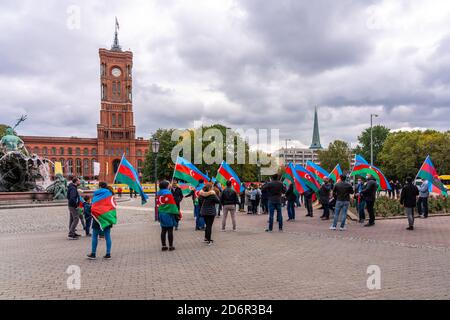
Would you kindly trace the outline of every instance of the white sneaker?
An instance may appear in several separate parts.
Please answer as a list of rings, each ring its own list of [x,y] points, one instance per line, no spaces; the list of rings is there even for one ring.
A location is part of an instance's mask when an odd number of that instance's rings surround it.
[[[336,227],[331,226],[329,229],[330,230],[336,230]]]
[[[347,230],[346,227],[340,227],[339,230],[342,231],[346,231]]]
[[[225,229],[221,229],[221,232],[226,232],[226,230]]]

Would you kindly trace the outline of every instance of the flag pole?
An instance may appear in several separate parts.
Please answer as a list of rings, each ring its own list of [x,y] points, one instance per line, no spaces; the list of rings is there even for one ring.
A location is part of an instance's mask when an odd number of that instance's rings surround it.
[[[171,181],[171,184],[173,184],[174,176],[177,164],[178,164],[179,155],[178,154],[177,158],[174,168]]]
[[[119,169],[122,164],[125,154],[124,152],[123,154],[120,162],[116,173],[113,181],[113,184],[115,184],[116,178],[119,171]]]
[[[414,180],[414,183],[416,181],[419,173],[422,169],[426,161],[430,156],[428,155],[421,166]]]

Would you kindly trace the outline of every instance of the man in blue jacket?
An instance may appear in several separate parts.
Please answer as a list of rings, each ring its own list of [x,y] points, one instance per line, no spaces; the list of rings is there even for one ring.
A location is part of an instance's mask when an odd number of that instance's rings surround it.
[[[77,178],[73,178],[71,183],[68,187],[68,191],[67,195],[69,212],[70,216],[69,229],[68,240],[78,240],[80,236],[79,234],[76,234],[75,230],[79,222],[79,214],[78,209],[80,201],[80,197],[78,191],[78,187],[80,184],[80,180]]]

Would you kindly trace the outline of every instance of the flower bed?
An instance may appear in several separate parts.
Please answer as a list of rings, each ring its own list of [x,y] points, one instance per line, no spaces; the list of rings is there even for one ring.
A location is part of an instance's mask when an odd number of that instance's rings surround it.
[[[385,217],[406,216],[405,209],[400,203],[398,199],[392,199],[385,196],[381,196],[376,199],[375,205],[375,210],[376,216],[381,217]],[[429,212],[431,214],[450,214],[450,198],[446,198],[442,196],[435,197],[431,196],[428,200]],[[353,202],[352,204],[352,209],[353,213],[357,214],[356,209]]]

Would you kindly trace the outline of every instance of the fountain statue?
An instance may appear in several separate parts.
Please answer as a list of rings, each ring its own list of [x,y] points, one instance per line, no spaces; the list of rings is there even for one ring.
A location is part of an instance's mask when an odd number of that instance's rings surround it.
[[[46,187],[50,184],[50,176],[48,168],[49,160],[41,158],[35,154],[30,155],[25,146],[23,141],[15,133],[14,129],[22,122],[26,120],[26,116],[22,116],[18,121],[15,126],[6,130],[6,134],[0,139],[0,192],[14,192],[37,191],[44,191]]]
[[[49,186],[47,187],[46,191],[53,194],[53,199],[56,200],[60,200],[67,199],[67,190],[68,186],[67,185],[67,181],[63,176],[62,174],[56,174],[56,178],[54,182]]]

